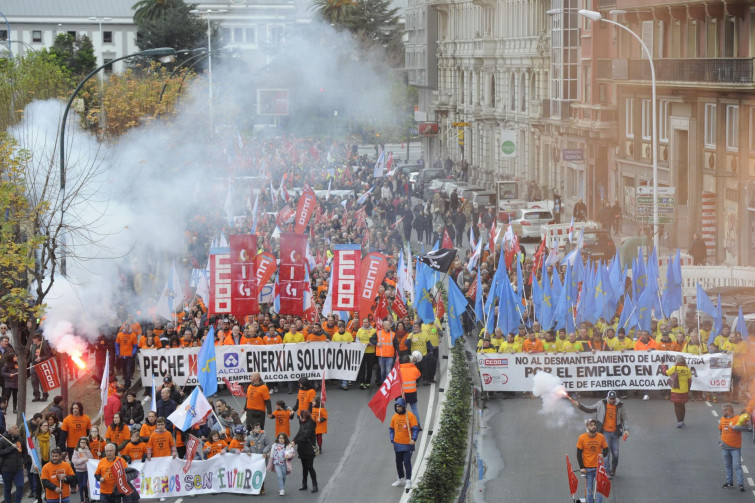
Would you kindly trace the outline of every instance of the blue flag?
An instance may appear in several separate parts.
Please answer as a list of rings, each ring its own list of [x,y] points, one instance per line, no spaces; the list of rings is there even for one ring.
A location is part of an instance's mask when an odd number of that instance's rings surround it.
[[[555,311],[558,300],[558,296],[552,286],[547,274],[547,270],[545,270],[543,276],[542,296],[541,309],[538,318],[544,330],[549,330],[553,325]],[[553,273],[553,282],[554,284],[558,283],[560,285],[558,278],[558,274],[555,270]]]
[[[553,294],[554,302],[554,306],[558,298],[559,298],[563,287],[557,270],[554,269],[551,276],[552,284],[551,289]]]
[[[732,327],[732,332],[738,332],[742,335],[743,339],[747,339],[748,335],[748,332],[745,320],[743,316],[742,309],[740,305],[738,315],[733,328]]]
[[[458,338],[464,334],[461,317],[467,308],[468,302],[466,298],[454,281],[449,281],[448,295],[449,301],[449,308],[448,312],[449,320],[449,330],[452,346],[453,346]]]
[[[531,279],[532,283],[531,290],[531,295],[534,313],[535,318],[540,322],[542,327],[546,329],[548,328],[543,325],[542,315],[543,293],[543,289],[533,273]],[[542,279],[544,285],[548,281],[547,276],[547,270],[544,269]]]
[[[624,328],[626,332],[638,325],[638,322],[636,314],[636,310],[633,304],[629,295],[625,295],[624,302],[618,325],[618,328]]]
[[[497,326],[502,329],[505,334],[512,333],[516,333],[518,327],[521,322],[522,316],[522,307],[521,300],[514,291],[510,282],[507,280],[503,282],[499,304],[498,321]]]
[[[435,315],[431,298],[431,290],[435,283],[434,278],[433,270],[422,263],[418,261],[415,280],[415,308],[418,315],[424,323],[433,323],[435,319]]]
[[[712,317],[714,321],[713,331],[712,329],[707,344],[712,344],[717,334],[716,327],[720,322],[716,322],[719,318],[719,311],[705,292],[698,283],[697,288],[697,311],[702,312]]]
[[[682,306],[682,279],[680,255],[680,250],[677,249],[676,257],[670,259],[667,269],[666,282],[662,296],[662,306],[663,312],[667,317]]]
[[[480,270],[479,264],[478,263],[477,285],[476,289],[475,306],[474,308],[478,321],[482,322],[484,319],[484,315],[482,297],[482,286]]]
[[[203,391],[206,396],[214,395],[217,391],[217,370],[215,350],[215,336],[214,327],[211,326],[199,351],[197,362],[197,380]]]
[[[721,302],[721,296],[719,293],[717,306],[716,311],[717,316],[714,317],[714,321],[713,332],[717,335],[721,333],[723,326],[723,318]]]
[[[616,313],[618,300],[621,294],[619,291],[618,295],[614,290],[614,285],[611,280],[609,270],[604,267],[601,273],[602,277],[602,286],[605,290],[605,293],[603,303],[603,310],[601,315],[609,324]]]
[[[653,298],[655,290],[653,289],[651,285],[648,285],[639,296],[635,303],[638,323],[641,330],[651,331],[652,315]]]
[[[525,296],[524,284],[522,270],[521,266],[521,262],[519,259],[519,254],[515,257],[517,268],[517,294],[519,298],[524,298]]]

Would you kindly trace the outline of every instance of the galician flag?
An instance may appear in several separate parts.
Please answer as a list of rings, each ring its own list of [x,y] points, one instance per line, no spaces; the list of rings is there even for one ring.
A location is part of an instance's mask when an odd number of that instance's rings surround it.
[[[211,407],[205,396],[202,392],[199,387],[196,387],[191,394],[173,413],[169,415],[167,419],[174,425],[182,431],[186,431],[198,423],[204,420],[212,411]]]
[[[175,267],[175,263],[173,263],[169,275],[162,293],[156,307],[156,314],[170,321],[174,315],[176,306],[176,299],[182,302],[184,294],[181,283]]]

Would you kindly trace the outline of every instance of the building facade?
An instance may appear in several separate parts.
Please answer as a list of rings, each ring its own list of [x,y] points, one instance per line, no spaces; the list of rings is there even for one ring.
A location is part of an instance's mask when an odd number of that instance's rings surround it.
[[[576,200],[585,199],[591,217],[598,218],[600,205],[618,203],[623,210],[626,231],[651,232],[647,205],[639,195],[653,185],[651,70],[638,41],[623,29],[577,15],[577,9],[594,10],[636,32],[654,56],[657,90],[658,186],[667,193],[661,212],[661,244],[667,248],[688,248],[693,233],[702,233],[708,245],[710,263],[755,266],[755,6],[751,2],[628,0],[428,0],[424,4],[437,12],[437,86],[423,118],[438,125],[438,135],[424,138],[426,152],[469,162],[471,181],[484,182],[508,178],[537,182],[546,198],[558,193],[566,205],[567,216]],[[516,154],[509,158],[501,148],[503,139],[515,138]]]

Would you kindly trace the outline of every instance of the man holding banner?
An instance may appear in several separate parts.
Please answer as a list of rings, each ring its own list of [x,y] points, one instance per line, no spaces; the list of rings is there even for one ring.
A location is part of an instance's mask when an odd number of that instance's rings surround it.
[[[598,467],[598,457],[602,454],[603,458],[607,456],[609,452],[608,446],[604,436],[597,432],[597,421],[594,419],[589,419],[586,423],[587,432],[582,434],[578,439],[577,446],[577,458],[580,468],[580,472],[586,476],[587,499],[587,503],[602,503],[602,496],[599,492],[596,499],[594,498],[596,478]]]
[[[77,484],[77,479],[75,474],[71,465],[63,460],[62,452],[60,448],[54,448],[51,452],[49,462],[43,466],[41,473],[42,484],[45,489],[45,498],[49,503],[56,500],[60,503],[68,503],[72,486],[75,488]]]

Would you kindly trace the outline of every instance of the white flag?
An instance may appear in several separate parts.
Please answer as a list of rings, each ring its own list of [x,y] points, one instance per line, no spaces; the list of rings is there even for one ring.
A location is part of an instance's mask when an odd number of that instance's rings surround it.
[[[482,238],[477,245],[473,254],[470,258],[469,263],[467,268],[470,273],[475,268],[478,261],[481,255],[482,249]]]
[[[212,412],[212,408],[203,393],[199,387],[195,387],[190,396],[171,414],[167,418],[174,426],[182,431],[186,431],[196,424],[202,421]]]
[[[385,176],[385,160],[384,153],[385,152],[381,151],[373,171],[373,176],[376,178]]]
[[[224,209],[226,216],[228,225],[231,226],[233,225],[233,197],[232,184],[229,176],[228,190],[224,205]]]
[[[109,379],[109,351],[106,354],[106,360],[105,364],[102,378],[100,386],[101,394],[101,404],[100,415],[103,415],[104,407],[108,399]]]
[[[176,311],[176,302],[184,300],[184,292],[175,267],[175,263],[173,263],[169,275],[162,293],[156,307],[156,314],[170,321]]]

